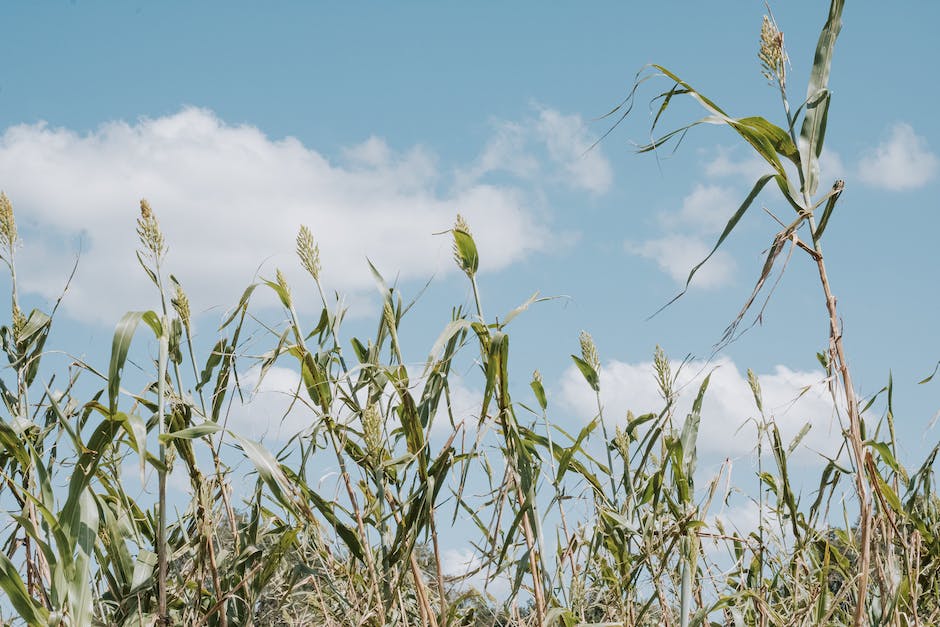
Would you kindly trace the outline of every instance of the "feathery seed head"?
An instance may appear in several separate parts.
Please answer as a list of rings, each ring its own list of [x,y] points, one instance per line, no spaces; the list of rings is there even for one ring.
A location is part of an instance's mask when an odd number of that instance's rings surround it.
[[[631,439],[629,433],[618,425],[615,427],[615,434],[613,443],[621,457],[626,463],[629,459],[629,447]],[[633,418],[632,413],[628,411],[627,418],[629,422]]]
[[[190,322],[191,314],[189,301],[187,296],[180,286],[177,283],[175,296],[171,302],[187,332],[188,335],[191,331]]]
[[[4,192],[0,192],[0,242],[8,249],[12,249],[15,245],[17,241],[17,232],[12,204]]]
[[[377,406],[374,404],[369,404],[362,413],[363,436],[368,454],[376,464],[381,463],[382,439],[382,418]]]
[[[315,280],[319,280],[319,276],[321,268],[320,264],[319,249],[315,241],[311,232],[307,226],[302,225],[298,233],[296,240],[296,251],[300,259],[303,266]]]
[[[160,228],[159,223],[146,199],[140,200],[140,216],[137,222],[137,232],[141,243],[145,250],[150,253],[154,261],[159,261],[167,251],[164,237]]]
[[[25,327],[27,320],[21,309],[15,301],[12,307],[12,325],[14,341],[18,342],[20,340],[22,332]]]
[[[284,292],[289,299],[290,296],[290,288],[285,277],[279,268],[276,271],[276,281],[278,285]]]
[[[585,331],[581,331],[579,338],[581,347],[582,356],[583,360],[593,368],[596,372],[600,372],[600,363],[596,346],[590,334]]]
[[[786,66],[788,59],[784,46],[784,34],[778,28],[772,17],[765,15],[762,22],[760,47],[758,56],[761,63],[762,75],[772,84],[776,81],[782,89],[786,87]]]
[[[390,331],[395,331],[396,327],[396,316],[392,305],[389,299],[385,299],[383,307],[383,319],[385,324]]]
[[[654,358],[654,367],[657,383],[661,394],[664,399],[668,401],[672,399],[674,395],[672,384],[672,376],[670,363],[668,357],[663,349],[658,344],[655,349]]]
[[[454,226],[454,230],[462,232],[468,235],[472,235],[472,233],[469,225],[461,214],[458,213],[455,222]]]

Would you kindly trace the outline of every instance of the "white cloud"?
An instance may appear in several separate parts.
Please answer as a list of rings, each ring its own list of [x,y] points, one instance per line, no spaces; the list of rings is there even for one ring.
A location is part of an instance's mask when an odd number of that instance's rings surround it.
[[[240,383],[242,387],[243,400],[236,396],[227,418],[227,427],[239,435],[255,440],[283,441],[311,426],[316,418],[310,408],[302,402],[292,402],[299,388],[301,398],[306,398],[306,393],[301,386],[301,378],[298,372],[287,367],[274,365],[265,373],[264,378],[259,380],[261,373],[260,367],[253,366],[240,376]]]
[[[750,153],[743,159],[734,159],[734,150],[719,145],[716,150],[717,156],[705,164],[706,175],[711,178],[719,178],[732,177],[739,178],[749,181],[753,181],[760,177],[774,171],[768,163],[756,154]]]
[[[171,250],[165,266],[180,278],[197,312],[211,306],[231,307],[262,261],[269,260],[264,273],[273,274],[273,265],[282,266],[290,279],[303,280],[293,253],[293,240],[300,224],[309,224],[320,246],[326,287],[351,293],[373,287],[365,259],[367,254],[384,271],[407,280],[452,270],[449,238],[432,234],[448,229],[459,210],[473,226],[484,271],[503,268],[547,246],[552,238],[521,188],[472,182],[445,189],[452,172],[440,173],[434,154],[420,146],[398,153],[376,136],[346,150],[338,164],[294,138],[271,139],[256,127],[228,125],[206,109],[187,108],[173,115],[129,123],[112,121],[85,135],[43,124],[11,126],[0,136],[0,169],[4,174],[3,187],[13,201],[26,243],[21,251],[23,287],[46,297],[57,296],[74,259],[75,241],[81,235],[83,251],[77,279],[63,305],[70,314],[81,319],[112,323],[125,310],[154,307],[154,296],[133,255],[137,244],[134,229],[140,197],[148,198],[162,226]]]
[[[840,155],[836,152],[824,148],[820,156],[819,161],[820,175],[833,182],[837,179],[844,179],[846,170]]]
[[[597,147],[593,150],[589,150],[594,142],[580,115],[563,115],[553,109],[541,109],[536,128],[539,135],[547,146],[550,155],[556,164],[562,167],[567,176],[566,180],[572,187],[581,188],[597,194],[607,191],[612,183],[612,172],[610,164]]]
[[[446,548],[441,551],[441,560],[443,575],[450,577],[462,577],[462,588],[472,587],[480,591],[485,591],[498,600],[502,600],[507,598],[512,588],[508,575],[504,573],[487,579],[487,570],[481,559],[471,548]]]
[[[751,185],[760,177],[767,174],[773,173],[773,168],[763,159],[754,152],[749,150],[747,157],[740,159],[734,159],[735,150],[719,146],[716,149],[716,156],[705,164],[706,175],[711,178],[734,178],[739,179],[744,183]],[[820,174],[827,180],[843,179],[846,171],[840,155],[836,151],[824,148],[819,160]],[[797,183],[799,179],[795,167],[789,160],[782,159],[783,164],[792,180]],[[743,200],[743,195],[739,200]]]
[[[227,420],[227,426],[241,436],[271,442],[282,442],[312,426],[319,418],[319,412],[312,409],[306,392],[302,386],[300,374],[290,367],[275,365],[268,369],[262,380],[260,367],[253,366],[241,374],[239,381],[242,387],[243,401],[236,396]],[[471,435],[476,434],[483,393],[469,386],[460,375],[452,372],[448,378],[450,406],[455,424]],[[453,433],[447,406],[447,397],[443,394],[431,426],[431,439],[443,441]],[[421,375],[421,367],[409,369],[410,392],[416,402],[420,401],[426,381]],[[338,421],[358,420],[349,416],[350,412],[340,400],[336,399],[333,415]],[[398,404],[399,400],[392,386],[388,385],[383,392],[382,407]],[[396,414],[390,413],[387,428],[394,431],[401,423]],[[360,403],[365,404],[367,399],[364,389],[358,396]],[[292,403],[294,395],[299,390],[300,401]]]
[[[760,416],[746,377],[730,359],[720,358],[711,365],[697,360],[686,364],[679,376],[678,383],[683,392],[676,406],[675,415],[679,424],[690,411],[692,403],[704,376],[711,372],[710,384],[703,403],[698,444],[700,453],[731,457],[749,454],[756,446],[756,428],[752,420]],[[808,421],[812,426],[798,450],[805,459],[815,459],[807,451],[817,451],[834,454],[841,440],[840,428],[834,417],[832,401],[824,382],[823,372],[798,372],[778,364],[771,373],[757,374],[762,390],[763,404],[767,417],[775,420],[785,445],[789,444]],[[637,415],[660,412],[663,406],[654,377],[653,363],[647,362],[632,364],[613,360],[603,365],[600,375],[601,395],[606,419],[622,424],[628,409]],[[572,365],[563,374],[561,382],[561,401],[586,420],[596,415],[596,403],[593,390],[586,384],[578,370]]]
[[[706,177],[710,180],[721,179],[723,184],[699,183],[684,197],[679,210],[659,212],[657,219],[665,234],[638,244],[629,241],[624,244],[627,251],[655,261],[661,270],[670,276],[680,285],[684,286],[691,268],[704,259],[713,245],[715,235],[723,230],[728,221],[744,200],[758,178],[774,171],[762,158],[750,151],[742,158],[735,158],[738,151],[717,145],[714,157],[704,162]],[[698,272],[691,286],[701,288],[714,288],[730,283],[736,266],[733,259],[725,250],[717,252]],[[840,156],[834,151],[824,150],[820,158],[820,172],[834,180],[843,176],[844,169]],[[799,180],[794,164],[787,160],[782,161],[792,180]],[[724,184],[725,179],[734,185]]]
[[[889,137],[862,157],[858,166],[858,175],[863,182],[871,186],[892,190],[906,190],[921,187],[934,178],[937,172],[940,161],[934,153],[930,151],[925,138],[916,134],[913,128],[905,123],[897,123],[891,127]]]
[[[477,181],[491,172],[507,172],[521,178],[545,180],[594,194],[603,194],[614,182],[611,165],[599,147],[591,148],[594,140],[580,115],[566,115],[549,108],[540,108],[537,117],[520,122],[497,122],[495,133],[473,166],[461,172],[459,179],[465,181]],[[540,153],[545,153],[545,159],[539,157]]]
[[[653,261],[679,285],[684,286],[692,268],[706,257],[712,248],[698,237],[683,235],[667,235],[663,237],[636,244],[629,242],[625,243],[625,249],[629,252]],[[692,286],[705,289],[720,287],[730,282],[735,266],[733,259],[723,251],[719,250],[695,275]]]
[[[692,229],[704,233],[715,233],[721,231],[742,200],[734,188],[723,186],[698,184],[683,200],[682,206],[678,212],[661,214],[660,219],[664,226],[674,229]]]

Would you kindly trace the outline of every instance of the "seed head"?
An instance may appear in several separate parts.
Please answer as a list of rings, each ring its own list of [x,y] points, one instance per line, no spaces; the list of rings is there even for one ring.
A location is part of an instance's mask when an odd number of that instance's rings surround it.
[[[285,307],[289,307],[290,299],[291,295],[290,288],[285,277],[279,268],[276,271],[276,281],[278,285],[284,292],[284,297],[281,299],[286,299],[284,303]]]
[[[12,324],[14,341],[18,342],[21,338],[22,332],[26,325],[27,320],[25,316],[17,303],[15,301],[12,306]]]
[[[468,235],[472,235],[472,233],[469,225],[461,214],[458,213],[456,217],[455,223],[453,229],[464,233]]]
[[[533,373],[533,381],[538,382],[536,383],[542,384],[542,376],[539,370],[535,369]]]
[[[629,458],[629,447],[631,440],[629,433],[617,425],[615,429],[615,434],[613,444],[623,460],[628,462]],[[628,413],[628,420],[632,418],[632,414]]]
[[[17,232],[12,204],[4,192],[0,192],[0,241],[6,249],[11,250],[15,245],[17,241]]]
[[[596,346],[590,334],[585,331],[581,331],[579,338],[581,347],[582,356],[583,360],[593,368],[596,372],[600,372],[600,363]]]
[[[190,321],[191,317],[190,304],[187,296],[180,286],[177,283],[175,296],[172,300],[172,304],[185,328],[188,335],[191,333]]]
[[[165,254],[167,249],[164,238],[158,222],[147,200],[143,198],[140,202],[140,216],[137,222],[137,232],[142,245],[152,256],[155,261],[159,261]]]
[[[654,367],[657,383],[663,398],[668,401],[672,399],[674,395],[672,384],[671,366],[667,355],[658,344],[655,349],[654,358]]]
[[[367,452],[374,462],[378,463],[381,461],[382,443],[382,418],[380,412],[375,404],[370,404],[365,409],[362,414],[363,435]]]
[[[786,82],[786,66],[788,59],[784,46],[784,37],[783,32],[779,30],[773,18],[765,15],[762,22],[760,47],[758,56],[761,63],[762,75],[772,84],[777,81],[781,89],[785,88]]]
[[[320,269],[321,270],[318,245],[316,244],[312,234],[307,226],[302,225],[298,233],[296,240],[296,251],[300,259],[303,266],[315,280],[319,280]]]
[[[393,333],[396,329],[396,316],[392,305],[390,301],[386,299],[383,306],[383,319],[387,328]]]

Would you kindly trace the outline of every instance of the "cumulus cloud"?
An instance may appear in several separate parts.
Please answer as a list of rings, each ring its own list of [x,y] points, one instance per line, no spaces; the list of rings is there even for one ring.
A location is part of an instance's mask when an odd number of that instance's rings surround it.
[[[757,179],[774,171],[770,165],[750,150],[742,157],[738,151],[718,145],[712,156],[703,163],[707,181],[698,183],[684,197],[678,209],[662,211],[656,216],[664,235],[638,244],[630,241],[625,242],[625,251],[655,261],[662,271],[684,286],[691,268],[704,259],[714,244],[716,235],[724,229],[728,221],[741,204]],[[733,258],[722,249],[700,269],[690,287],[708,289],[720,287],[730,283],[736,267]],[[820,169],[823,175],[834,180],[843,177],[845,169],[838,153],[825,149],[820,157]],[[784,159],[784,166],[793,180],[799,180],[794,164]]]
[[[660,221],[668,228],[675,228],[693,229],[699,232],[708,233],[720,232],[723,228],[742,200],[734,188],[724,186],[705,184],[698,184],[683,200],[682,205],[678,212],[661,214]]]
[[[14,203],[27,245],[21,250],[23,288],[48,298],[57,296],[81,240],[82,254],[78,274],[63,307],[76,319],[111,323],[126,309],[152,308],[155,295],[142,279],[134,254],[137,245],[134,228],[139,198],[147,197],[160,221],[170,247],[167,267],[181,279],[197,311],[213,306],[231,307],[264,260],[267,275],[280,265],[292,280],[303,276],[293,256],[293,240],[300,224],[309,224],[319,243],[327,288],[349,293],[371,288],[373,283],[365,261],[367,253],[379,268],[408,280],[451,271],[449,239],[432,234],[448,229],[459,210],[472,225],[480,252],[482,271],[499,270],[547,246],[553,239],[534,200],[519,185],[466,181],[453,184],[454,170],[442,171],[433,152],[420,146],[398,152],[377,136],[349,148],[335,161],[292,137],[273,139],[251,125],[229,125],[208,110],[187,107],[176,114],[133,122],[108,122],[86,135],[42,123],[9,127],[0,138],[0,169],[4,174],[3,187]],[[545,110],[539,119],[552,155],[550,160],[580,172],[580,166],[567,163],[581,137],[570,118]],[[601,180],[583,173],[580,184],[602,188]],[[487,167],[507,167],[505,161]]]
[[[678,385],[683,391],[674,413],[682,421],[689,411],[702,379],[711,371],[710,384],[703,403],[698,443],[700,453],[733,457],[749,454],[756,446],[756,427],[752,419],[760,417],[746,376],[729,358],[720,358],[710,365],[700,361],[688,362],[679,374]],[[786,445],[809,423],[811,427],[797,451],[797,459],[816,460],[813,450],[833,456],[842,440],[832,402],[821,371],[796,371],[778,364],[771,372],[757,375],[761,386],[765,415],[777,424]],[[600,375],[601,396],[606,419],[622,424],[629,409],[637,415],[660,412],[663,406],[654,377],[654,368],[651,362],[629,363],[613,360],[603,364]],[[575,367],[571,366],[563,374],[561,381],[561,402],[586,420],[596,415],[596,401],[592,390]]]
[[[679,286],[685,286],[689,273],[693,267],[703,260],[711,250],[711,246],[699,237],[673,234],[639,243],[625,242],[625,249],[629,252],[655,262],[661,271],[666,272]],[[692,285],[705,289],[721,287],[729,283],[734,273],[735,265],[733,260],[725,251],[719,250],[696,274]]]
[[[735,151],[725,147],[719,146],[716,150],[716,156],[705,164],[706,175],[712,178],[734,177],[752,181],[766,174],[772,173],[774,171],[765,160],[754,154],[750,154],[746,157],[741,159],[735,159],[734,155]]]
[[[591,149],[594,139],[580,115],[566,115],[549,108],[540,108],[536,117],[520,122],[496,122],[494,136],[490,139],[477,161],[469,168],[460,173],[463,181],[478,181],[491,172],[509,172],[518,177],[552,182],[574,189],[600,194],[608,191],[613,181],[611,165],[599,147]],[[538,156],[545,152],[545,159]]]
[[[861,159],[858,166],[858,174],[861,180],[868,185],[893,191],[915,189],[923,186],[935,177],[940,163],[936,154],[930,151],[926,139],[916,134],[913,128],[905,123],[897,123],[891,127],[888,137],[873,149],[869,150]]]
[[[705,163],[705,173],[711,178],[734,178],[752,184],[761,176],[773,173],[772,167],[762,158],[749,150],[747,156],[742,158],[734,158],[737,151],[722,146],[718,146],[714,157]],[[828,180],[844,178],[846,170],[839,152],[824,147],[819,159],[820,175]],[[782,162],[794,182],[799,180],[795,167],[789,160],[783,159]]]

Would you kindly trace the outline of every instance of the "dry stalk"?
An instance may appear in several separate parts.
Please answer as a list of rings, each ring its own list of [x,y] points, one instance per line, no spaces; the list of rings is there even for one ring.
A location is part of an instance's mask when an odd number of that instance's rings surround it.
[[[869,577],[871,554],[871,495],[865,478],[866,464],[866,453],[861,430],[861,419],[857,397],[854,388],[851,373],[846,360],[842,332],[838,315],[836,298],[832,293],[822,250],[818,238],[814,237],[814,255],[829,316],[829,330],[831,363],[841,377],[844,397],[849,423],[848,439],[855,469],[855,482],[859,503],[860,550],[859,557],[858,602],[855,610],[854,623],[856,627],[861,627],[866,623],[865,610],[865,597]],[[845,186],[840,180],[833,186],[837,197]],[[816,225],[814,217],[810,216],[808,220],[812,234],[816,232]]]

